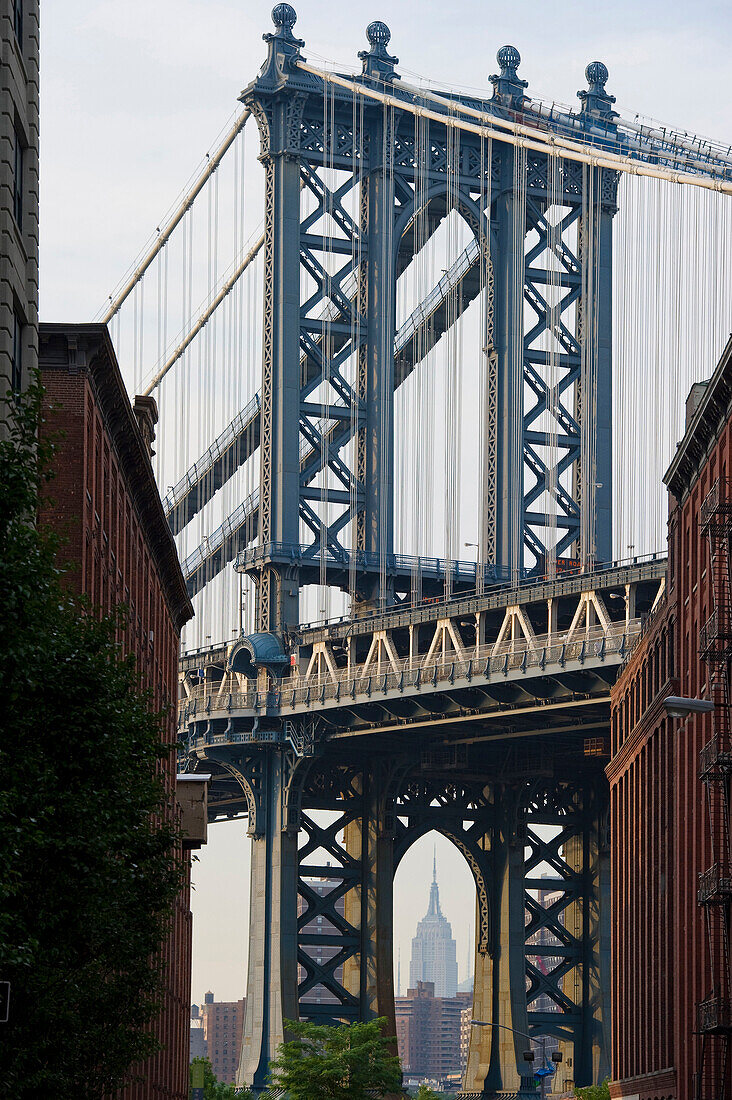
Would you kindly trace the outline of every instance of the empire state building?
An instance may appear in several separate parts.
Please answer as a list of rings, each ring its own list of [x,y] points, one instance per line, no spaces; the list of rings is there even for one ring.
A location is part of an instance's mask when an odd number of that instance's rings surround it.
[[[434,982],[435,997],[455,998],[457,990],[457,976],[456,943],[452,935],[451,925],[442,913],[440,907],[435,858],[433,864],[433,880],[431,885],[428,911],[418,925],[416,934],[412,941],[409,981],[409,987],[416,990],[418,981]]]

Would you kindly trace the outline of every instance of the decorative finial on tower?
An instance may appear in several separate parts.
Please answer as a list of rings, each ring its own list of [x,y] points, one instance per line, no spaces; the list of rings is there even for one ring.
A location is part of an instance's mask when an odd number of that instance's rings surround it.
[[[295,41],[292,30],[297,20],[297,14],[294,8],[290,4],[283,2],[278,4],[272,9],[271,16],[273,24],[277,29],[275,33],[277,37],[283,38],[289,41]]]
[[[394,71],[395,66],[400,61],[397,57],[389,55],[386,48],[391,40],[391,32],[386,23],[379,19],[370,23],[366,29],[366,36],[372,48],[368,51],[360,51],[358,55],[363,62],[363,75],[378,80],[389,82],[398,78]]]
[[[491,75],[489,78],[494,87],[494,98],[498,99],[505,105],[515,109],[520,109],[524,96],[524,89],[528,86],[528,82],[519,78],[517,72],[521,59],[518,49],[511,45],[505,45],[499,49],[496,58],[501,70],[500,75]]]
[[[593,61],[586,67],[585,74],[589,86],[589,90],[580,90],[577,94],[582,103],[582,114],[592,114],[608,121],[618,117],[616,112],[612,110],[612,105],[615,101],[615,97],[608,94],[604,89],[610,73],[604,63],[600,61]]]
[[[263,39],[269,46],[268,57],[258,79],[258,85],[279,84],[296,70],[298,60],[303,60],[300,50],[305,44],[303,40],[296,38],[293,34],[293,28],[297,20],[297,13],[290,3],[280,2],[272,9],[271,17],[276,31],[263,34]]]
[[[436,869],[436,845],[433,845],[433,884],[437,884]]]

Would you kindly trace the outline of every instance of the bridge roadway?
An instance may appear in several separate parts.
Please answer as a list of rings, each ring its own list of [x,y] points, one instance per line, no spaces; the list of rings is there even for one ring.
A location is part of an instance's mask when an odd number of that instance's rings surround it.
[[[255,681],[237,669],[246,640],[189,653],[181,659],[180,734],[189,745],[189,767],[211,767],[210,750],[213,746],[283,744],[299,754],[337,750],[339,742],[361,739],[361,751],[390,754],[420,746],[423,767],[440,760],[446,767],[457,766],[469,745],[480,745],[486,766],[509,746],[540,758],[549,739],[553,753],[608,755],[609,690],[663,587],[667,562],[656,557],[560,578],[522,583],[516,587],[495,586],[482,594],[413,605],[300,628],[285,675],[277,678],[261,672]],[[212,817],[247,813],[246,798],[227,770],[215,767],[210,806]]]

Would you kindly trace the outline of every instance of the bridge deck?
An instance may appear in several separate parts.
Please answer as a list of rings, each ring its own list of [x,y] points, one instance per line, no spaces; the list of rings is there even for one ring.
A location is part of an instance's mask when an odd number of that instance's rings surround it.
[[[402,739],[421,739],[425,745],[567,736],[576,748],[586,736],[607,736],[610,690],[620,667],[642,631],[644,619],[660,592],[667,562],[656,560],[434,604],[302,630],[291,674],[266,689],[227,669],[224,648],[187,656],[181,663],[185,696],[181,701],[180,723],[194,755],[213,745],[289,743],[302,752],[308,736],[334,745],[345,738],[367,737],[373,751],[391,751]],[[536,629],[543,616],[550,629]]]

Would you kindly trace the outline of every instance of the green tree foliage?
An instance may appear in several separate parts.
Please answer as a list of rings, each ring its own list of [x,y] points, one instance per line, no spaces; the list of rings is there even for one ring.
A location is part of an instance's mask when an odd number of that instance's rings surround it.
[[[96,1100],[116,1089],[133,1065],[157,1049],[149,1030],[163,989],[160,966],[152,961],[165,935],[172,906],[181,881],[181,865],[175,851],[176,838],[161,776],[161,763],[170,751],[162,742],[162,716],[151,713],[148,700],[139,691],[132,659],[122,659],[116,640],[119,623],[114,618],[101,621],[62,588],[55,539],[34,522],[51,450],[35,438],[42,403],[38,386],[23,400],[6,402],[0,414],[9,426],[10,437],[0,441],[0,912],[0,980],[11,980],[10,1023],[0,1025],[0,1075],[6,1095],[23,1100],[51,1094],[56,1100]]]
[[[215,1076],[209,1058],[193,1058],[191,1065],[191,1085],[193,1080],[193,1065],[203,1065],[204,1085],[203,1083],[204,1100],[235,1100],[249,1100],[251,1094],[247,1092],[236,1092],[233,1085],[218,1082]]]
[[[608,1077],[601,1084],[575,1088],[575,1095],[581,1098],[581,1100],[610,1100],[610,1092],[609,1088],[610,1082]]]
[[[393,1040],[383,1035],[386,1018],[334,1027],[317,1025],[307,1022],[286,1022],[287,1031],[295,1038],[279,1045],[276,1060],[270,1064],[270,1081],[273,1088],[284,1091],[289,1100],[370,1100],[401,1091],[401,1070],[399,1060],[392,1052]]]
[[[441,1100],[441,1094],[436,1093],[428,1086],[424,1084],[420,1084],[416,1094],[415,1093],[416,1100]]]

